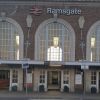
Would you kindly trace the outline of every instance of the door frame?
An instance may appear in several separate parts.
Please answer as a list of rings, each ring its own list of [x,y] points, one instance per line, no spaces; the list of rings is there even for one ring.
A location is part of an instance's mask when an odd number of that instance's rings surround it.
[[[61,86],[61,70],[48,70],[47,73],[47,87],[51,86],[55,86],[54,85],[59,87],[60,90]],[[52,72],[57,72],[58,76],[57,74],[58,81],[58,84],[52,84]],[[51,73],[51,76],[48,74]],[[50,78],[51,78],[51,79],[50,80]]]

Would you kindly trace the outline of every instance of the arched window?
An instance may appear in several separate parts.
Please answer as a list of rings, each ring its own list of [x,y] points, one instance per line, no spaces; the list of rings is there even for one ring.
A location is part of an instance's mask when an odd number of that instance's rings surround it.
[[[19,32],[20,32],[18,28],[15,24],[12,23],[14,21],[16,23],[13,19],[13,21],[11,19],[7,21],[7,19],[4,21],[0,21],[0,59],[5,60],[19,60],[21,58],[22,54],[19,52],[23,49],[19,48],[21,47],[20,44],[22,44],[21,40],[19,39],[21,39],[20,35],[21,36]],[[22,29],[21,32],[22,34]]]
[[[41,24],[40,25],[36,33],[35,38],[35,60],[46,61],[73,61],[74,58],[75,60],[75,56],[74,52],[75,48],[74,49],[75,45],[75,39],[74,32],[72,28],[69,24],[62,20],[57,20],[57,22],[56,22],[52,19],[46,21]],[[73,54],[73,58],[72,56]],[[67,25],[68,24],[68,27]],[[71,30],[72,29],[72,32]]]
[[[88,33],[87,40],[87,60],[92,61],[100,61],[100,21],[96,22],[95,24],[93,24]]]

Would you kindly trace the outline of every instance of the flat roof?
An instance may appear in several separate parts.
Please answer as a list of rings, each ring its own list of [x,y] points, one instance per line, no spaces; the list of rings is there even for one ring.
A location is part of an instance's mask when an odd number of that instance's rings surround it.
[[[22,1],[20,2],[25,1],[30,1],[43,2],[85,2],[83,1],[88,2],[97,2],[95,1],[100,2],[100,0],[0,0],[1,1]]]

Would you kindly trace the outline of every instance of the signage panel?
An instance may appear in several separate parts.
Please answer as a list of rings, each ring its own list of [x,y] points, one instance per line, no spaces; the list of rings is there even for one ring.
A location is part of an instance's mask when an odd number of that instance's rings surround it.
[[[75,77],[75,84],[82,84],[82,75],[80,74],[76,74]]]
[[[81,14],[81,9],[75,8],[47,8],[47,13],[50,14],[54,14],[55,13],[63,15],[77,15]]]
[[[29,68],[29,64],[28,63],[24,63],[23,65],[22,63],[22,68],[24,69]]]

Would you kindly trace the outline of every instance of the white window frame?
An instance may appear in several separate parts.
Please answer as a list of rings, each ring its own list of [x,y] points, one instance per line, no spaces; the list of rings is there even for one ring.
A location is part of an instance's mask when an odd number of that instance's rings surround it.
[[[91,71],[91,85],[96,85],[97,80],[97,76],[96,71]]]
[[[65,85],[69,85],[70,81],[70,71],[69,70],[65,70],[64,72],[63,70],[63,84]]]
[[[12,83],[18,83],[18,70],[17,69],[13,69],[12,72]]]
[[[5,20],[6,22],[10,23],[16,27],[18,33],[20,38],[19,41],[19,50],[17,50],[18,52],[16,53],[19,53],[19,59],[16,60],[18,60],[23,59],[23,54],[24,40],[24,36],[23,31],[20,25],[14,20],[10,18],[6,17]],[[2,21],[2,17],[0,17],[0,21]],[[15,60],[16,59],[10,59],[11,60]],[[10,60],[9,59],[6,59],[6,60]],[[14,55],[10,55],[12,56]],[[10,57],[12,58],[14,57]],[[12,47],[12,49],[13,49],[13,48]]]
[[[44,84],[45,82],[45,70],[40,70],[40,74],[39,81],[40,84]]]
[[[39,57],[40,53],[39,44],[39,40],[38,42],[39,38],[39,34],[44,34],[40,32],[43,32],[43,30],[47,24],[48,25],[50,23],[54,22],[55,20],[56,19],[52,18],[50,19],[49,19],[40,24],[35,34],[35,53],[34,51],[35,55],[34,53],[35,57],[35,60],[40,60]],[[72,27],[69,23],[62,19],[58,19],[57,21],[58,23],[62,23],[67,29],[70,33],[71,39],[70,43],[71,41],[70,46],[71,46],[70,53],[71,51],[70,56],[70,61],[75,61],[75,33]],[[44,53],[46,53],[45,56],[45,60],[44,58],[45,62],[47,59],[47,52]],[[46,35],[46,39],[48,42],[48,38]],[[47,45],[44,47],[47,47],[48,43],[44,44]],[[47,48],[45,48],[45,52],[47,50]],[[64,62],[64,58],[62,58],[63,60]],[[63,55],[65,54],[61,55],[64,57]],[[46,30],[45,31],[46,33]]]
[[[98,33],[98,28],[100,28],[100,21],[95,22],[90,28],[87,35],[87,43],[86,44],[87,46],[86,46],[86,58],[88,61],[94,61],[95,60],[97,62],[97,61],[100,61],[100,52],[99,51],[100,51],[100,40],[98,36],[99,33]],[[94,49],[91,47],[91,37],[93,37],[95,33],[95,37],[97,37],[96,39],[96,47],[94,48],[96,50],[95,56],[96,55],[96,58],[95,59],[91,59],[91,52],[93,52],[92,50]],[[99,31],[100,32],[100,30]],[[96,34],[97,33],[97,34]],[[96,48],[96,49],[95,48]]]

